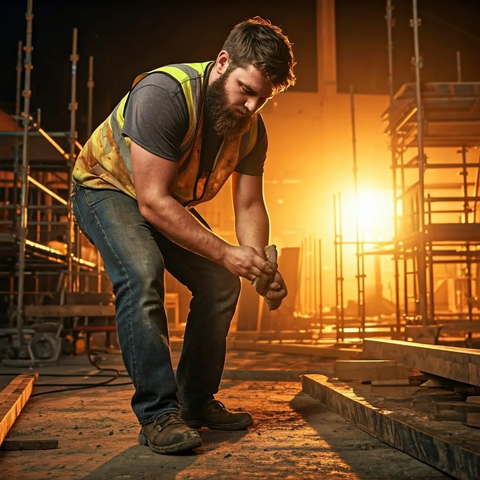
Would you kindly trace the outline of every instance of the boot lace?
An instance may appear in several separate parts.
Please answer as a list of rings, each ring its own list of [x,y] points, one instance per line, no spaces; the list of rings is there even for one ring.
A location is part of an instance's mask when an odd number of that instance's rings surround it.
[[[177,424],[184,424],[184,422],[177,413],[168,413],[170,414],[165,414],[161,416],[154,420],[154,427],[159,431],[163,430],[164,429],[169,426]]]
[[[207,403],[206,408],[210,409],[215,412],[218,412],[226,410],[226,408],[224,404],[220,401],[215,399],[212,399]]]

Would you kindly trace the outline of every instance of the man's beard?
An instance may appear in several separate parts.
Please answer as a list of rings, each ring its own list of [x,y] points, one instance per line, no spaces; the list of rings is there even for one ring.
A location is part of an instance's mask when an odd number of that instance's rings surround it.
[[[216,133],[228,140],[232,140],[244,134],[250,126],[252,118],[249,111],[244,107],[229,105],[226,89],[226,84],[229,74],[228,70],[216,80],[212,84],[208,86],[205,96],[205,111],[212,122]]]

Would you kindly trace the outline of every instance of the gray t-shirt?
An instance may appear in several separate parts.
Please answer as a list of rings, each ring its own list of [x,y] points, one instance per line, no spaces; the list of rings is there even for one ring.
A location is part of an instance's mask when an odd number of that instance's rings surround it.
[[[155,155],[171,161],[179,161],[180,157],[179,148],[187,132],[188,126],[188,109],[182,89],[178,83],[168,75],[160,72],[155,72],[145,77],[135,86],[130,95],[124,117],[123,135],[128,137],[147,151]],[[262,175],[268,146],[268,141],[264,122],[259,115],[257,141],[253,149],[238,164],[235,171],[242,174],[258,176]],[[204,126],[201,157],[202,164],[206,166],[212,165],[222,140],[215,132],[210,122],[204,120]],[[200,82],[200,78],[193,78],[191,82]]]

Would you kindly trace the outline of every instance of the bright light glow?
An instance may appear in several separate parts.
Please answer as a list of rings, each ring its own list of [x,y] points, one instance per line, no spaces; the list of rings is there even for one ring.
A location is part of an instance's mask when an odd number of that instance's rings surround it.
[[[359,233],[368,241],[374,241],[380,238],[385,239],[391,239],[393,235],[393,203],[392,194],[389,190],[373,189],[366,189],[358,192],[356,197],[354,193],[342,194],[342,226],[344,238],[354,238],[356,231],[356,225],[358,221]]]

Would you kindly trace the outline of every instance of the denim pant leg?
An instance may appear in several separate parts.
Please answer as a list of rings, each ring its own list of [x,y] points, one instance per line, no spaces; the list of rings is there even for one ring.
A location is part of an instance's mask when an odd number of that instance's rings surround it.
[[[226,340],[232,319],[234,315],[240,292],[240,279],[216,263],[182,248],[159,235],[158,242],[163,253],[167,270],[178,280],[189,288],[193,296],[187,321],[182,351],[176,374],[180,400],[184,406],[195,406],[213,397],[218,391],[224,367],[226,352]]]
[[[164,306],[164,259],[155,238],[156,232],[141,215],[136,201],[123,193],[112,190],[93,190],[75,186],[72,201],[74,215],[80,228],[87,237],[99,250],[114,288],[118,335],[124,363],[135,387],[135,392],[132,398],[132,407],[140,423],[145,425],[163,413],[179,411],[177,387],[172,366],[169,346],[168,327]]]

